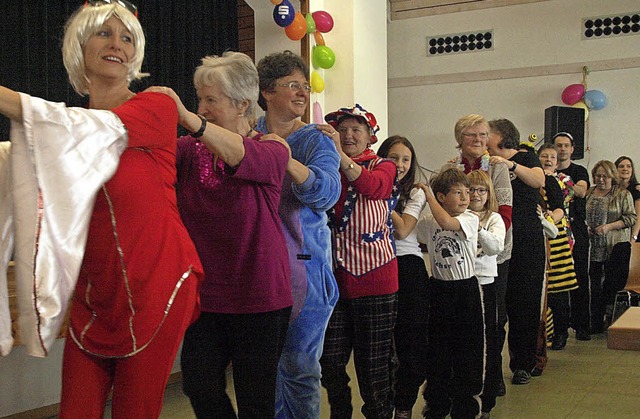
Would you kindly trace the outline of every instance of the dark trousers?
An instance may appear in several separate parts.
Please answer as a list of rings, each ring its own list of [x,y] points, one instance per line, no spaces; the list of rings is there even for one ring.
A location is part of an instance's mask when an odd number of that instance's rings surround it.
[[[427,365],[427,383],[424,394],[427,406],[424,417],[443,418],[450,413],[452,418],[475,418],[480,412],[480,403],[479,396],[482,391],[483,383],[485,350],[482,299],[480,287],[476,278],[450,281],[430,279],[428,288],[430,302],[429,315]]]
[[[629,271],[629,267],[631,251],[631,242],[624,242],[614,245],[612,252],[608,259],[603,262],[598,262],[592,261],[589,272],[591,288],[591,318],[592,332],[597,333],[602,332],[604,327],[605,306],[609,305],[613,305],[617,291],[621,290],[625,287]]]
[[[290,315],[291,307],[263,313],[239,314],[201,313],[200,318],[187,330],[184,340],[181,358],[184,392],[189,398],[195,413],[199,419],[257,418],[256,419],[274,418],[276,374],[278,363],[285,339]],[[237,417],[226,392],[226,381],[225,370],[231,361],[233,369],[233,376],[238,412]]]
[[[427,283],[428,275],[423,258],[413,255],[406,255],[397,257],[399,276],[398,307],[394,339],[396,351],[396,366],[393,386],[395,394],[394,403],[396,410],[411,410],[416,401],[419,389],[425,379],[425,363],[426,355],[428,312]]]
[[[572,223],[571,227],[575,241],[573,246],[572,253],[578,285],[577,289],[570,291],[570,322],[572,327],[576,330],[582,330],[589,331],[590,315],[589,253],[590,243],[586,224],[576,221]]]
[[[486,350],[485,375],[484,386],[481,398],[482,402],[482,412],[490,412],[495,407],[497,394],[498,385],[502,380],[502,374],[501,357],[499,353],[502,348],[498,347],[499,341],[498,337],[496,288],[495,282],[481,286],[483,295]]]
[[[514,372],[518,370],[524,370],[530,372],[536,364],[536,353],[538,330],[541,314],[541,301],[545,276],[545,266],[546,262],[544,237],[541,231],[533,229],[533,233],[526,237],[514,232],[514,242],[509,269],[506,300],[509,325],[508,343],[511,357],[510,362],[510,369]]]
[[[548,293],[547,300],[548,306],[551,310],[553,315],[554,336],[561,336],[566,337],[568,334],[570,310],[569,299],[570,291],[563,291],[565,292],[552,293]]]
[[[363,402],[362,413],[367,418],[391,419],[393,412],[393,399],[390,370],[393,342],[393,334],[397,310],[397,295],[393,294],[356,298],[351,300],[339,299],[330,319],[325,335],[324,350],[320,360],[322,371],[321,383],[326,389],[331,411],[331,417],[336,419],[351,418],[352,414],[351,394],[349,384],[350,379],[346,371],[346,367],[353,349],[355,369]]]
[[[496,300],[497,310],[497,337],[496,335],[497,343],[497,354],[497,364],[500,366],[499,377],[502,382],[503,377],[502,364],[502,352],[506,338],[506,326],[508,318],[507,319],[506,304],[506,293],[510,260],[507,260],[497,265],[498,269],[498,275],[495,279]]]

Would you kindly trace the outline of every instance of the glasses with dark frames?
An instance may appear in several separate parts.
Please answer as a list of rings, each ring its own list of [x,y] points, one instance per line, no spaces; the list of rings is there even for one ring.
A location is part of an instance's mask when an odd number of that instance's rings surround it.
[[[137,19],[138,15],[138,10],[137,6],[130,2],[126,0],[85,0],[85,7],[88,5],[95,6],[109,4],[117,4],[125,8],[133,14]]]
[[[469,194],[471,195],[474,193],[478,193],[478,195],[482,196],[486,194],[488,190],[485,188],[469,188]]]

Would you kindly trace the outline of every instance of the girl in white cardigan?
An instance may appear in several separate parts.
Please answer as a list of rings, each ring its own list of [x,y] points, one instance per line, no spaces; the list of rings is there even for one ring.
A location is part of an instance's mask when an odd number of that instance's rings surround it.
[[[482,417],[489,417],[489,413],[495,405],[497,389],[502,377],[499,353],[500,349],[498,344],[497,325],[496,293],[494,279],[497,275],[497,255],[503,250],[506,232],[505,225],[501,217],[497,212],[498,207],[492,182],[488,175],[482,170],[474,170],[467,175],[470,182],[470,201],[468,209],[475,213],[480,219],[478,237],[478,247],[475,267],[477,277],[482,289],[483,297],[486,349],[486,363],[484,387],[481,397],[482,401]]]

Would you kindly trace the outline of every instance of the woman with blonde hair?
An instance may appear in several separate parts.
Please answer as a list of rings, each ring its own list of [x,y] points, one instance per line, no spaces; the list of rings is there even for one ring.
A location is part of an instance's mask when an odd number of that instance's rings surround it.
[[[475,264],[476,274],[483,293],[483,306],[485,329],[486,352],[485,373],[483,391],[481,395],[483,417],[488,417],[496,402],[497,390],[502,380],[501,358],[499,354],[501,347],[497,329],[496,289],[495,280],[498,274],[497,256],[504,248],[506,229],[503,221],[497,212],[498,206],[493,185],[488,175],[483,170],[474,170],[467,175],[470,184],[469,193],[469,209],[477,215],[480,219],[478,235],[478,247]]]
[[[106,401],[112,390],[112,416],[117,417],[157,418],[160,414],[166,384],[185,330],[198,314],[197,290],[203,274],[198,255],[178,214],[174,187],[177,113],[175,103],[165,95],[147,91],[135,95],[129,88],[130,82],[144,75],[140,70],[144,57],[145,37],[132,4],[125,0],[113,1],[88,1],[67,21],[63,43],[63,58],[71,83],[78,94],[89,96],[89,109],[69,108],[62,104],[48,102],[0,87],[0,112],[12,120],[15,135],[13,139],[14,178],[20,180],[13,194],[20,211],[16,213],[16,273],[22,294],[28,288],[22,306],[35,312],[25,318],[36,320],[33,327],[20,330],[29,352],[44,357],[66,314],[68,294],[73,293],[62,368],[61,418],[103,418]],[[25,240],[19,228],[26,229],[32,238]],[[37,208],[29,208],[28,203],[37,203]]]
[[[594,185],[588,190],[586,198],[587,225],[591,242],[589,275],[591,290],[591,325],[593,333],[602,333],[611,319],[616,292],[624,288],[627,279],[631,252],[630,232],[637,219],[632,197],[628,190],[619,186],[619,180],[616,167],[612,161],[602,160],[595,164],[591,172]]]

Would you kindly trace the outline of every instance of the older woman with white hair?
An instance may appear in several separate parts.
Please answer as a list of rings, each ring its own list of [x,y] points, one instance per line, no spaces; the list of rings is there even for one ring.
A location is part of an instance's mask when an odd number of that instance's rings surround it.
[[[502,368],[502,350],[505,341],[507,317],[505,300],[506,296],[507,281],[512,245],[512,232],[511,227],[513,194],[507,164],[490,164],[490,157],[486,147],[489,137],[489,128],[488,121],[480,114],[469,114],[459,118],[454,127],[454,134],[460,154],[453,161],[466,175],[475,170],[481,170],[489,176],[494,189],[498,207],[498,212],[504,222],[507,232],[505,237],[504,248],[497,256],[498,274],[493,282],[483,284],[487,341],[487,354],[485,386],[482,396],[482,404],[483,412],[490,412],[495,405],[496,397],[506,394]]]
[[[195,72],[194,81],[199,102],[198,113],[189,112],[172,90],[160,87],[155,88],[172,96],[177,101],[181,124],[193,133],[178,139],[177,158],[178,179],[177,192],[180,214],[195,244],[204,266],[205,279],[200,292],[201,306],[200,318],[187,330],[181,355],[184,392],[189,398],[197,417],[226,418],[236,416],[226,390],[226,369],[231,361],[239,417],[274,417],[277,366],[284,344],[293,303],[287,247],[278,212],[286,168],[291,158],[288,144],[275,134],[263,136],[252,129],[251,124],[258,97],[259,76],[254,63],[247,55],[236,52],[227,52],[220,56],[205,57]]]
[[[89,96],[89,109],[69,108],[0,88],[0,112],[13,120],[13,159],[16,207],[16,266],[23,317],[21,333],[30,354],[45,356],[65,316],[69,293],[73,293],[62,371],[61,418],[102,417],[108,395],[112,389],[112,416],[117,417],[157,418],[160,414],[166,383],[184,332],[197,312],[197,290],[202,271],[198,255],[178,214],[175,193],[175,140],[178,115],[174,101],[164,95],[147,91],[136,95],[128,88],[131,81],[144,75],[140,71],[144,56],[144,35],[131,3],[122,1],[88,1],[66,23],[62,53],[72,86],[80,94]]]

